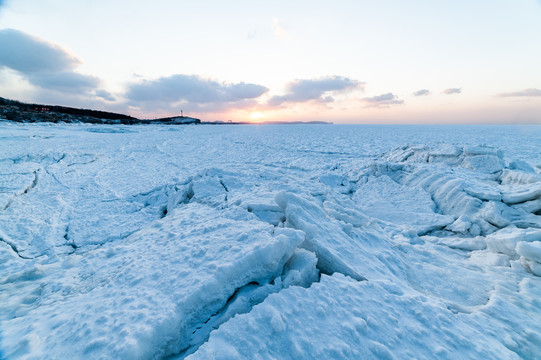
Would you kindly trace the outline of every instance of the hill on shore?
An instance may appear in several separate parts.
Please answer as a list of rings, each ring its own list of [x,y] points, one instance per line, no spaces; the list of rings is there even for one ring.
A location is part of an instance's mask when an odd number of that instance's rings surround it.
[[[55,123],[81,123],[104,124],[124,124],[128,125],[135,124],[196,124],[202,122],[198,119],[185,116],[180,116],[155,119],[151,120],[147,119],[139,119],[128,115],[103,111],[62,106],[25,103],[0,97],[0,120],[5,120],[17,122],[30,123],[48,122]]]

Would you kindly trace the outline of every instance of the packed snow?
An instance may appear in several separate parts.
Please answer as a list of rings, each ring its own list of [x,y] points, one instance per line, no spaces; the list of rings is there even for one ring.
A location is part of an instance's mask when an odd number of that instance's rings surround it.
[[[17,124],[0,122],[0,358],[13,359],[302,359],[401,359],[406,358],[541,359],[541,127],[537,126],[346,126],[332,125],[232,126],[145,126]]]

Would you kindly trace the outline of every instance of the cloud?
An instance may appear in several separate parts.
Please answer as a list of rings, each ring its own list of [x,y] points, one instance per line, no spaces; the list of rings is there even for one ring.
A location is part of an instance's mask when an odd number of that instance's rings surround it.
[[[384,94],[372,97],[367,97],[360,100],[361,102],[365,103],[367,107],[387,108],[391,106],[404,104],[404,100],[400,100],[397,96],[391,93]]]
[[[321,103],[327,103],[335,101],[332,95],[344,92],[352,91],[356,89],[364,89],[364,83],[359,81],[339,76],[331,76],[315,79],[296,80],[288,84],[286,94],[281,96],[274,96],[268,101],[268,105],[273,106],[279,106],[288,103],[301,103],[311,101],[315,101]]]
[[[72,91],[79,92],[85,92],[94,89],[99,86],[100,80],[96,77],[88,75],[85,75],[73,72],[60,72],[54,73],[32,74],[28,76],[29,81],[33,84],[42,88],[50,90],[54,90],[62,92],[68,92]]]
[[[449,88],[444,90],[443,89],[442,93],[448,95],[455,94],[459,94],[463,91],[462,90],[461,88]]]
[[[15,29],[2,29],[0,32],[0,47],[2,50],[0,53],[0,66],[7,67],[25,74],[41,73],[46,72],[57,72],[71,70],[81,64],[80,60],[63,49],[59,47]]]
[[[99,89],[101,90],[96,90],[94,91],[94,95],[97,97],[110,102],[116,101],[116,99],[112,94],[105,90]]]
[[[282,40],[286,40],[290,37],[289,36],[286,30],[281,24],[279,19],[277,18],[272,18],[272,24],[273,34],[278,38]]]
[[[514,92],[506,93],[502,93],[495,96],[499,97],[537,97],[541,96],[541,91],[540,89],[532,88],[528,88],[530,89],[526,89]]]
[[[256,99],[268,91],[266,87],[260,85],[241,82],[239,83],[221,83],[214,80],[204,78],[194,75],[175,74],[167,77],[164,77],[153,80],[145,80],[130,85],[125,95],[131,105],[138,107],[148,107],[157,106],[163,109],[172,109],[177,105],[183,103],[189,103],[196,108],[202,111],[209,111],[233,105],[243,107],[248,104],[254,104],[252,100]]]
[[[423,89],[419,90],[413,93],[414,96],[425,96],[430,95],[430,91],[426,89]]]
[[[75,95],[90,95],[100,86],[100,81],[97,77],[78,73],[73,70],[83,62],[61,47],[15,29],[1,29],[0,34],[0,68],[7,68],[15,71],[34,86],[47,91],[53,91]]]

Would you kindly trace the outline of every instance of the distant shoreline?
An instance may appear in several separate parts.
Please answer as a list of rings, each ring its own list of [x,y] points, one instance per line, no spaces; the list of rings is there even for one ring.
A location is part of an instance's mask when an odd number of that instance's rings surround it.
[[[89,109],[84,109],[55,105],[50,105],[25,103],[0,97],[0,121],[4,121],[22,123],[76,123],[95,124],[118,125],[149,125],[153,124],[170,125],[188,125],[192,124],[199,125],[284,125],[307,124],[333,124],[332,122],[318,121],[309,121],[305,122],[299,121],[292,122],[278,121],[271,121],[255,123],[243,121],[238,122],[228,121],[202,121],[199,119],[183,115],[170,117],[151,119],[139,119],[128,115]]]
[[[322,125],[320,124],[328,125],[333,125],[333,122],[319,121],[294,121],[290,122],[286,121],[270,121],[256,122],[258,123],[252,122],[229,122],[217,121],[211,122],[205,121],[200,123],[203,125]]]

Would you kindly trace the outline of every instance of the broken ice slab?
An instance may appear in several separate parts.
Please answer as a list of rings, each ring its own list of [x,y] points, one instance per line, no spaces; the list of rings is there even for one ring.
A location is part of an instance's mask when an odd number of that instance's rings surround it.
[[[254,219],[244,210],[218,210],[202,204],[193,203],[177,209],[171,214],[121,241],[105,244],[100,248],[88,251],[82,256],[71,257],[72,262],[77,261],[76,267],[63,268],[59,263],[48,266],[42,278],[37,280],[41,286],[39,303],[32,304],[16,317],[2,323],[2,343],[4,354],[30,357],[75,358],[153,358],[176,353],[190,346],[192,333],[227,303],[236,290],[252,282],[264,284],[281,275],[285,265],[303,239],[302,233],[292,229],[278,229],[269,224]]]
[[[318,267],[323,274],[341,273],[359,281],[391,276],[401,271],[401,262],[399,256],[391,265],[387,260],[394,252],[389,236],[383,232],[376,222],[372,223],[369,218],[358,209],[353,201],[344,196],[328,197],[321,206],[309,198],[305,198],[295,194],[286,192],[282,192],[276,195],[276,202],[284,211],[286,219],[285,226],[301,230],[305,233],[305,242],[300,246],[315,253],[318,259]]]
[[[541,229],[522,229],[510,226],[488,235],[485,240],[487,244],[487,249],[491,251],[505,254],[515,259],[519,257],[516,250],[518,242],[526,242],[541,241]]]
[[[503,201],[508,204],[515,204],[535,200],[541,197],[541,182],[537,183],[533,183],[517,185],[502,186],[501,192]]]
[[[321,281],[308,288],[293,287],[268,297],[263,303],[253,308],[249,314],[237,316],[212,333],[208,341],[187,360],[205,359],[401,359],[417,358],[423,359],[440,358],[491,358],[496,353],[503,358],[518,359],[517,354],[486,332],[480,331],[477,324],[485,324],[483,316],[479,322],[469,322],[467,317],[461,317],[448,310],[441,301],[403,287],[390,281],[368,281],[358,282],[341,274],[330,276],[322,275]],[[535,322],[526,320],[531,325]]]

